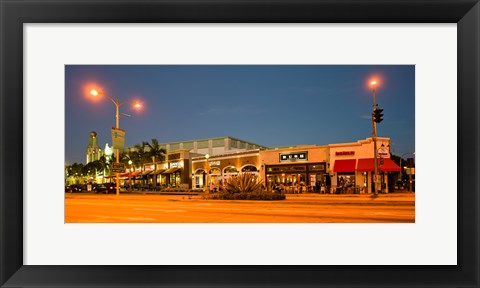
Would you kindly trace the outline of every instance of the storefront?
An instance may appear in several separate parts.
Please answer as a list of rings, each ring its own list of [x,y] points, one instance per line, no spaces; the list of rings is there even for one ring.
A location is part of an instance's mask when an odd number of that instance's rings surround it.
[[[314,192],[320,192],[322,186],[325,186],[327,178],[326,176],[328,161],[328,147],[324,146],[304,146],[302,147],[292,147],[280,149],[268,150],[260,151],[260,160],[262,164],[263,172],[262,178],[266,184],[268,191],[281,185],[281,189],[287,193]]]
[[[387,188],[388,186],[388,178],[387,176],[389,172],[398,172],[402,169],[397,165],[389,158],[385,158],[381,157],[382,158],[377,158],[377,169],[380,176],[379,182],[381,183],[381,188],[383,192],[389,192]],[[374,177],[374,158],[367,158],[365,159],[358,159],[357,172],[363,173],[367,178],[369,174],[369,182],[372,183],[374,182],[373,175]],[[368,192],[371,193],[375,191],[373,185],[369,185]]]
[[[333,170],[335,174],[335,179],[334,183],[336,183],[333,192],[338,194],[347,193],[360,193],[359,188],[357,186],[356,167],[357,159],[338,159],[334,161]]]
[[[192,158],[192,187],[199,189],[205,188],[212,189],[220,189],[229,178],[237,176],[240,173],[247,173],[259,174],[259,150],[252,150],[205,157],[206,156],[196,157]]]
[[[374,165],[374,144],[372,138],[368,138],[357,142],[337,144],[330,144],[330,158],[332,170],[328,172],[332,178],[332,193],[372,193],[374,190]],[[400,171],[400,167],[393,162],[390,158],[390,153],[388,148],[390,143],[390,139],[377,137],[377,161],[378,165],[379,181],[382,185],[380,186],[382,192],[388,192],[388,173],[393,172]]]
[[[190,183],[190,154],[188,150],[184,149],[181,149],[170,152],[165,155],[165,161],[155,163],[157,164],[149,163],[144,165],[144,172],[141,173],[140,181],[145,181],[144,185],[151,189],[151,188],[170,187],[189,187]]]

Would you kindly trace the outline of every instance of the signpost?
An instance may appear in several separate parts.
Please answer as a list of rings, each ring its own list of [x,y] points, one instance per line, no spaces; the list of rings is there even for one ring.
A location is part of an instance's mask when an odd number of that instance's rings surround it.
[[[121,173],[125,172],[125,164],[123,163],[112,163],[112,172],[117,173]]]

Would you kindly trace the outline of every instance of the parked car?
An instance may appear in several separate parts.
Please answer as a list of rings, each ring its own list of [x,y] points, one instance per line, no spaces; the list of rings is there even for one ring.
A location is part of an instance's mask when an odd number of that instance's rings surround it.
[[[86,186],[84,189],[84,185],[78,184],[74,184],[70,186],[72,191],[70,192],[83,192],[81,191],[86,190]]]
[[[65,192],[68,193],[66,192],[72,193],[73,191],[71,186],[69,185],[65,185]]]
[[[99,184],[96,188],[96,193],[106,193],[104,194],[112,193],[116,193],[116,185],[113,183],[107,183],[103,184]]]

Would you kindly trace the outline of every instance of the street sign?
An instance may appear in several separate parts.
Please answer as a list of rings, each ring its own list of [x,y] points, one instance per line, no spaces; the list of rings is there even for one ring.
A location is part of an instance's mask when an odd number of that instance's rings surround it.
[[[125,164],[123,163],[114,163],[116,162],[112,163],[112,168],[123,169],[125,169]]]
[[[382,147],[378,149],[377,150],[378,155],[385,158],[389,158],[390,156],[389,149],[385,147]]]
[[[125,172],[125,164],[123,163],[112,163],[112,172],[117,173],[121,173]]]

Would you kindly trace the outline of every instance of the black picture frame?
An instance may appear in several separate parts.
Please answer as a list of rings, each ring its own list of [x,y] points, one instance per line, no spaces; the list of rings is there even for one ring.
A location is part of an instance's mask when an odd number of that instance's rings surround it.
[[[478,0],[392,0],[388,1],[376,0],[270,0],[259,1],[237,0],[181,0],[117,1],[65,0],[61,1],[49,0],[0,0],[1,45],[0,150],[0,287],[242,287],[468,287],[479,287],[479,162],[479,115],[480,99],[479,95],[480,7]],[[449,135],[458,139],[458,151],[446,151],[445,153],[457,153],[458,161],[458,265],[446,266],[31,266],[23,265],[23,166],[25,162],[23,147],[23,24],[28,23],[233,23],[237,22],[260,23],[457,23],[458,71],[458,135]],[[454,173],[454,171],[441,171],[438,173]]]

